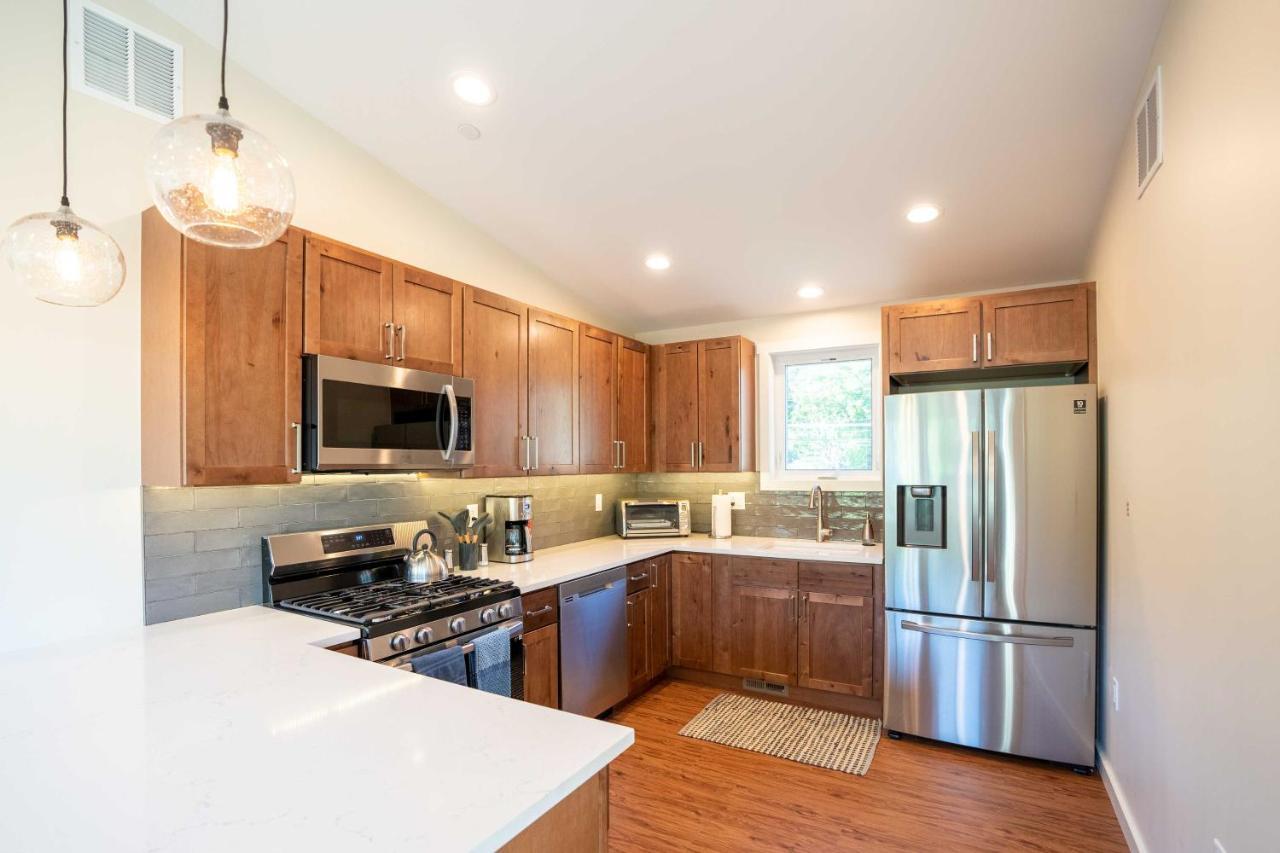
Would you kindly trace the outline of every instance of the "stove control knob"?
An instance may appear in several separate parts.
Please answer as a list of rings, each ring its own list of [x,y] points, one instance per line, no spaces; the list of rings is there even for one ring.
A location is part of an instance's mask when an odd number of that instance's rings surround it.
[[[482,624],[488,624],[494,621],[498,618],[497,611],[492,606],[487,608],[483,609],[480,615],[480,620]]]
[[[430,642],[434,631],[429,627],[424,627],[417,630],[414,639],[419,644],[426,644]]]
[[[457,633],[461,632],[465,629],[466,625],[465,619],[462,617],[456,617],[449,621],[449,628],[451,632]]]
[[[507,619],[513,616],[514,610],[511,604],[501,604],[498,609],[498,614],[500,618]]]
[[[390,638],[389,645],[392,650],[397,652],[404,651],[408,645],[408,639],[402,634],[397,634]]]

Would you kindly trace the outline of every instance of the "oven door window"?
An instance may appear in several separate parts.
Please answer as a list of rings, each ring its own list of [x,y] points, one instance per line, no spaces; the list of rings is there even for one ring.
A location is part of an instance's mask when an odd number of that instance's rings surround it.
[[[325,446],[337,448],[411,450],[442,450],[446,447],[451,426],[448,402],[442,393],[370,385],[329,379],[323,379],[323,440]]]
[[[626,509],[626,522],[628,528],[641,531],[658,530],[679,530],[679,508],[675,505],[632,505]]]

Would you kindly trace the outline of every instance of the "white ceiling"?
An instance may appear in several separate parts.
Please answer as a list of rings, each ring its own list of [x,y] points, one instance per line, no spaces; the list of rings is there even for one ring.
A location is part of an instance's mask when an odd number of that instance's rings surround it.
[[[274,0],[233,3],[230,54],[240,64],[607,313],[627,320],[634,331],[1071,278],[1079,275],[1167,0],[543,0],[539,2]],[[204,0],[152,0],[159,7],[212,43],[219,37],[221,4]],[[497,89],[498,101],[487,108],[468,107],[453,96],[448,77],[462,68],[482,71]],[[902,215],[917,201],[935,201],[944,215],[930,226],[911,226]],[[656,249],[671,255],[674,266],[662,275],[644,269],[643,258]],[[794,295],[809,280],[824,284],[828,295],[815,304]],[[476,124],[484,138],[470,143],[456,131],[462,121]]]

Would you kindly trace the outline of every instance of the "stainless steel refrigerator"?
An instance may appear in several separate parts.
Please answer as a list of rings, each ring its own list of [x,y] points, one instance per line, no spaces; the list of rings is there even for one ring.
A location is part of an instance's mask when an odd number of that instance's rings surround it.
[[[1091,768],[1095,765],[1098,465],[1096,386],[1059,385],[900,394],[885,399],[886,728],[891,731]]]

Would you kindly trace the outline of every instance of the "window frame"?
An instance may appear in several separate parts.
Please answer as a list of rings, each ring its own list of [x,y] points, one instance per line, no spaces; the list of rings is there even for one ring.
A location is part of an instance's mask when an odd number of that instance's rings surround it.
[[[775,352],[770,354],[768,388],[761,420],[762,432],[766,435],[765,464],[760,467],[761,491],[794,491],[815,483],[830,491],[879,491],[883,485],[882,460],[883,426],[880,347],[878,343]],[[785,437],[785,370],[789,366],[847,360],[870,360],[871,367],[872,414],[871,418],[872,468],[866,471],[835,469],[803,471],[787,471],[784,463]]]

